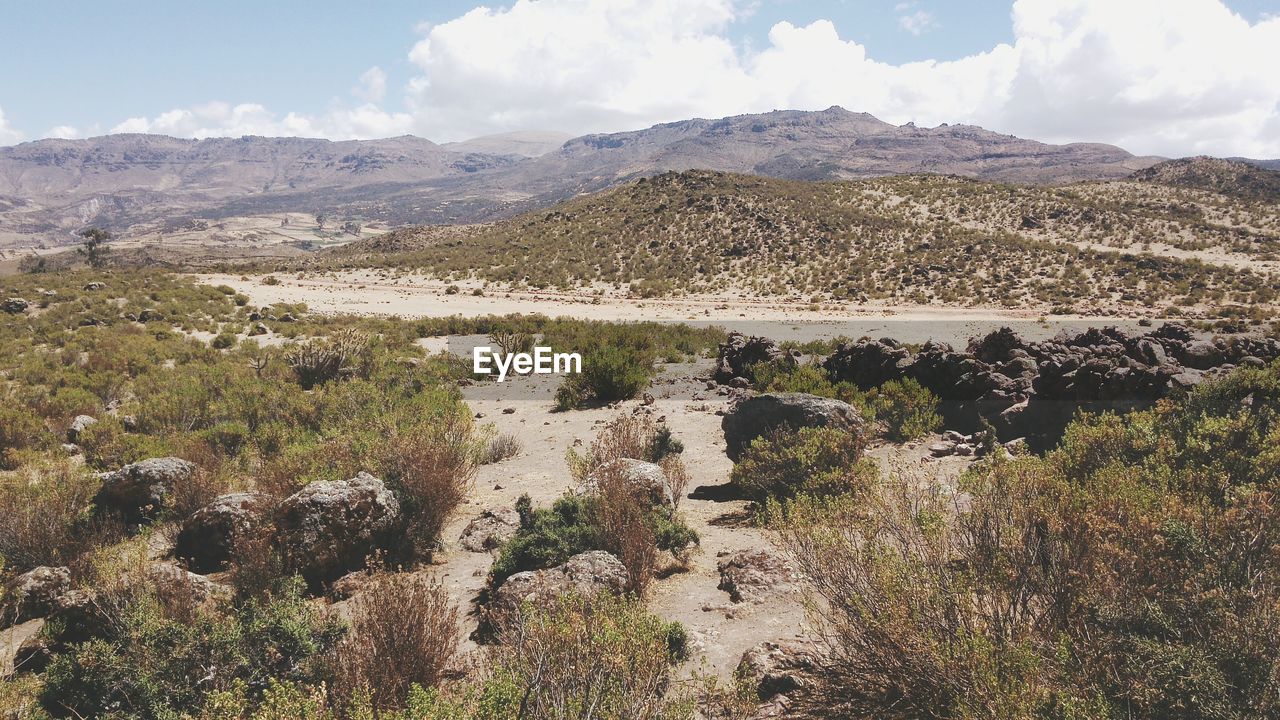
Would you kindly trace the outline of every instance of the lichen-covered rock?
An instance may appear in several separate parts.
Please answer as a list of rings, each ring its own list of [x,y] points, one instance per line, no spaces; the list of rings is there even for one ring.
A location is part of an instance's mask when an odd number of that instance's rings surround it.
[[[93,502],[100,511],[117,512],[128,520],[133,521],[150,518],[165,508],[175,486],[188,480],[197,472],[197,467],[191,462],[174,457],[148,459],[125,466],[115,471],[100,474],[99,478],[103,484]]]
[[[720,561],[717,566],[720,576],[718,588],[729,593],[731,600],[736,603],[747,602],[758,602],[770,595],[794,590],[795,572],[786,561],[775,553],[764,549],[748,549],[731,554]]]
[[[767,393],[742,400],[722,419],[722,427],[726,442],[726,452],[731,459],[738,460],[754,439],[780,428],[831,427],[844,429],[854,433],[863,433],[864,422],[857,410],[843,401],[800,393]]]
[[[12,297],[3,301],[0,307],[5,313],[12,314],[19,314],[25,312],[31,304],[23,298],[16,297]]]
[[[629,578],[626,568],[618,558],[608,552],[596,550],[575,555],[563,564],[549,569],[516,573],[512,575],[495,591],[490,606],[491,612],[503,613],[518,609],[524,603],[543,604],[569,592],[574,592],[583,596],[591,596],[603,592],[619,595],[625,592]]]
[[[651,504],[674,508],[676,501],[673,489],[663,468],[655,463],[628,458],[620,458],[604,464],[591,473],[579,488],[579,492],[587,494],[596,493],[602,480],[609,474],[616,473],[639,495],[648,499]]]
[[[178,593],[184,594],[194,603],[203,604],[217,598],[229,597],[232,591],[229,586],[217,583],[203,575],[193,573],[170,563],[154,563],[147,570],[145,582],[163,592]]]
[[[88,415],[78,415],[72,421],[68,427],[66,435],[68,443],[78,443],[83,432],[90,427],[98,422],[96,418]]]
[[[379,479],[362,471],[352,479],[311,483],[283,501],[277,514],[277,537],[287,568],[301,574],[315,588],[365,565],[367,557],[378,551],[392,548],[403,525],[400,505],[394,493]]]
[[[55,607],[56,599],[71,588],[71,578],[69,569],[65,567],[40,566],[19,575],[5,585],[5,610],[2,617],[6,626],[49,615]]]
[[[459,537],[460,546],[471,552],[487,552],[497,549],[515,534],[520,524],[520,516],[513,508],[501,507],[484,511],[467,525]]]
[[[201,573],[214,572],[223,569],[231,560],[237,542],[263,526],[264,516],[268,504],[266,496],[259,493],[244,492],[221,495],[197,511],[184,521],[175,541],[174,554],[192,570]]]

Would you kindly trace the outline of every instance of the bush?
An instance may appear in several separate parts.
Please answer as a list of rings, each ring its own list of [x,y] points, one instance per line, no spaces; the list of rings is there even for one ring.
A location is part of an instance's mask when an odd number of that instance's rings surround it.
[[[504,433],[491,438],[486,445],[480,460],[480,464],[493,464],[518,455],[522,449],[522,444],[518,437],[511,433]]]
[[[548,568],[563,563],[573,556],[600,547],[598,531],[592,521],[592,510],[588,499],[580,496],[566,495],[556,500],[550,508],[533,510],[527,494],[517,502],[517,510],[521,510],[521,525],[517,532],[502,548],[490,571],[491,586],[497,588],[510,576],[518,572]]]
[[[580,408],[590,404],[605,404],[634,397],[646,386],[653,371],[652,354],[616,345],[602,344],[583,352],[582,373],[567,376],[558,389],[556,395],[556,407],[560,410]]]
[[[884,425],[886,435],[891,441],[902,442],[917,439],[936,431],[942,426],[942,420],[938,412],[938,398],[912,378],[888,381],[870,393],[870,403],[876,419]]]
[[[305,389],[310,389],[319,384],[353,376],[360,369],[366,369],[369,361],[369,337],[363,333],[343,328],[327,338],[320,338],[294,344],[287,348],[284,357],[286,364],[294,371],[300,385]]]
[[[11,470],[19,466],[20,451],[36,449],[46,449],[53,445],[54,437],[48,430],[43,420],[19,404],[16,398],[4,398],[0,407],[0,470]]]
[[[210,343],[212,348],[221,350],[233,348],[238,343],[238,335],[231,332],[222,332],[213,338]]]
[[[335,681],[333,687],[343,697],[366,693],[374,707],[385,710],[402,707],[414,685],[429,688],[439,683],[447,666],[458,650],[458,613],[442,585],[421,575],[401,574],[378,574],[352,600],[350,611],[351,630],[334,650],[331,666]]]
[[[541,718],[600,717],[632,720],[694,718],[693,703],[683,697],[669,698],[671,666],[676,662],[683,632],[646,611],[638,601],[601,595],[593,598],[568,595],[557,598],[549,607],[533,607],[515,614],[498,631],[498,641],[491,651],[492,682],[512,688],[510,709],[520,708],[520,716]]]
[[[677,463],[684,446],[673,437],[669,427],[657,423],[647,415],[630,415],[622,414],[612,419],[599,432],[585,455],[580,455],[571,449],[566,457],[574,479],[581,482],[596,469],[620,459],[632,459],[658,463]],[[684,469],[681,463],[677,472],[683,473]]]
[[[464,501],[474,479],[475,467],[470,418],[453,413],[422,424],[392,439],[382,451],[382,467],[388,481],[399,497],[402,511],[409,521],[406,536],[411,547],[405,548],[420,556],[428,556],[438,546],[440,533],[448,519]]]
[[[88,517],[86,512],[100,484],[82,469],[65,460],[28,465],[13,475],[0,479],[0,553],[6,569],[21,572],[40,565],[63,565],[71,561],[79,551],[78,545],[88,530]]]
[[[732,471],[730,481],[748,497],[761,504],[768,499],[790,498],[802,494],[828,496],[862,491],[875,482],[877,471],[872,461],[863,457],[864,444],[857,435],[839,428],[804,428],[797,430],[779,428],[754,440]]]

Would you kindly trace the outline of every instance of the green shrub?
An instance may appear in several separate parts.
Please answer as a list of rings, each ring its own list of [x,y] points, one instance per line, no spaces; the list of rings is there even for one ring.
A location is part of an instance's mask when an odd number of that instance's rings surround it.
[[[873,462],[863,457],[864,444],[857,435],[838,428],[803,428],[797,431],[783,428],[755,439],[731,472],[731,482],[748,497],[760,503],[773,498],[790,498],[802,494],[822,496],[835,495],[861,491],[874,481],[877,472]]]
[[[0,470],[10,470],[16,468],[20,451],[35,449],[45,449],[53,445],[54,437],[48,430],[43,420],[10,398],[0,405]]]
[[[238,335],[232,332],[221,332],[211,340],[210,344],[212,348],[221,350],[224,349],[229,349],[235,346],[238,341]]]
[[[549,509],[532,509],[526,494],[518,504],[518,509],[523,509],[520,529],[502,548],[490,571],[492,586],[498,587],[510,576],[518,572],[548,568],[563,563],[576,554],[599,548],[600,544],[596,526],[592,523],[592,512],[588,498],[566,494],[556,500]]]
[[[888,381],[870,393],[870,404],[877,420],[884,425],[886,435],[891,441],[902,442],[917,439],[938,430],[943,423],[938,411],[939,400],[929,391],[912,378]]]
[[[579,408],[591,404],[606,404],[635,397],[648,383],[653,370],[653,360],[650,352],[638,352],[633,348],[604,344],[583,352],[582,373],[567,376],[558,389],[556,395],[556,407],[560,410]]]

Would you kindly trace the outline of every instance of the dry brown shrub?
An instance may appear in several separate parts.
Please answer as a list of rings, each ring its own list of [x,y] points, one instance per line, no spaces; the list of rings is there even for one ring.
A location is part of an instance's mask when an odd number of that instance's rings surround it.
[[[270,523],[264,523],[252,533],[237,538],[232,553],[229,575],[229,579],[238,597],[245,599],[254,598],[264,599],[279,589],[286,572],[282,555],[275,541],[274,526]],[[269,518],[274,515],[274,507],[263,509],[264,517]]]
[[[407,539],[417,555],[428,555],[438,545],[440,533],[449,517],[463,503],[475,476],[476,466],[469,417],[455,414],[421,425],[409,432],[391,439],[383,453],[382,467],[386,479],[398,492],[404,514],[408,519]]]
[[[4,558],[6,569],[26,570],[39,565],[61,565],[70,562],[77,554],[84,528],[78,526],[78,521],[96,493],[98,484],[86,471],[67,460],[58,460],[28,466],[17,472],[4,474],[0,481],[0,555]]]
[[[457,652],[459,644],[458,612],[440,581],[418,574],[395,574],[381,573],[374,576],[365,588],[352,599],[350,610],[351,631],[333,651],[330,664],[334,690],[339,698],[367,692],[375,707],[386,710],[400,708],[414,683],[428,689],[437,685]]]
[[[596,501],[594,505],[596,523],[605,549],[619,558],[628,571],[628,590],[642,596],[653,579],[658,555],[655,536],[650,521],[652,507],[648,494],[628,480],[620,464],[599,467],[594,473],[598,481]]]

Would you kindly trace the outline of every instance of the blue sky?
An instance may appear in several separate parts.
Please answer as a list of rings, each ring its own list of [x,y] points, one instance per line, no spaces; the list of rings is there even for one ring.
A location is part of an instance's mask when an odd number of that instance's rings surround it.
[[[716,103],[672,103],[659,98],[578,97],[557,94],[570,77],[580,84],[609,84],[617,75],[592,79],[576,67],[531,70],[545,80],[552,71],[559,73],[545,102],[581,106],[574,116],[534,107],[507,112],[500,103],[443,93],[451,75],[474,82],[478,92],[507,93],[500,84],[489,85],[496,71],[459,57],[470,41],[478,54],[496,51],[478,40],[502,44],[500,17],[516,0],[491,3],[493,23],[449,23],[476,7],[476,2],[388,0],[360,3],[319,0],[184,2],[148,0],[99,0],[95,2],[0,0],[0,144],[55,134],[78,136],[128,128],[202,136],[257,129],[356,137],[403,130],[444,140],[508,129],[617,130],[675,118],[680,111],[713,116],[786,103],[817,106],[840,104],[906,121],[986,121],[1008,131],[1036,130],[1036,122],[1020,128],[1018,118],[1048,114],[1033,108],[988,118],[948,94],[945,77],[933,97],[909,103],[900,98],[913,93],[909,72],[884,81],[893,87],[844,87],[833,77],[829,93],[820,88],[745,89]],[[862,78],[877,70],[858,71],[860,59],[897,68],[916,61],[983,58],[1016,40],[1011,1],[861,0],[688,0],[674,12],[709,13],[700,20],[652,21],[655,43],[693,31],[703,48],[689,57],[726,65],[712,46],[728,42],[738,60],[721,84],[762,83],[752,57],[775,46],[769,33],[781,23],[814,31],[790,45],[789,56],[803,55],[805,43],[823,41]],[[1227,0],[1226,7],[1251,24],[1280,11],[1280,0]],[[612,64],[615,73],[646,75],[625,92],[663,80],[652,57],[636,67]],[[1087,121],[1076,137],[1046,121],[1052,139],[1117,140],[1094,136]],[[1027,16],[1052,14],[1052,0],[1025,0]],[[1220,5],[1220,0],[1171,0],[1151,7],[1199,6]],[[607,0],[537,0],[546,7],[569,4],[599,5]],[[1086,12],[1101,12],[1101,0],[1065,0]],[[443,28],[430,53],[420,48],[433,28]],[[160,122],[164,113],[189,112],[189,122]],[[522,38],[534,54],[512,58],[540,58],[537,39]],[[973,82],[989,83],[1004,70],[996,69]],[[454,109],[458,105],[479,105],[469,116]],[[377,90],[359,79],[374,71]],[[819,33],[819,22],[826,21],[835,33]],[[227,109],[251,103],[245,114]],[[706,88],[683,88],[706,96]],[[581,65],[587,56],[568,56]],[[857,48],[852,57],[839,49]]]

